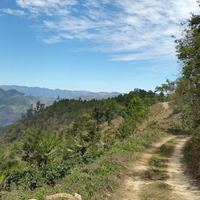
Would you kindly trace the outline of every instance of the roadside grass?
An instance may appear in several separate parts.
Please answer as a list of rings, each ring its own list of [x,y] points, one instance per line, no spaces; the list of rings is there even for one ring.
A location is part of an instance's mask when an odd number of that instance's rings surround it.
[[[156,182],[148,184],[143,188],[142,188],[140,196],[142,200],[161,200],[159,199],[166,200],[174,200],[179,198],[175,196],[175,195],[171,193],[171,187],[167,184],[160,181],[165,180],[169,177],[167,171],[167,166],[169,158],[173,155],[175,143],[176,143],[176,139],[174,138],[173,138],[162,145],[155,153],[150,160],[148,164],[149,164],[149,169],[146,173],[146,178],[147,178]]]
[[[171,188],[168,184],[160,182],[154,182],[154,183],[146,185],[143,189],[142,194],[140,196],[141,200],[171,200],[175,200],[179,199],[176,195],[171,193],[172,189]]]
[[[149,165],[149,169],[146,173],[146,178],[150,179],[151,180],[164,180],[168,178],[167,170],[167,166],[168,160],[172,155],[174,151],[175,139],[171,139],[162,145],[155,153],[150,160],[148,164]]]

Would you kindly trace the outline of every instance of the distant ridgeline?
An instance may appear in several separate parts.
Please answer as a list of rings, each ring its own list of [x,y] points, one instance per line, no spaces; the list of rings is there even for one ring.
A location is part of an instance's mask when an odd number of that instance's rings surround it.
[[[102,92],[97,93],[88,91],[80,91],[58,90],[60,89],[53,90],[45,88],[20,86],[14,85],[7,86],[9,85],[3,85],[1,86],[0,87],[0,126],[5,126],[13,123],[19,120],[27,111],[31,106],[35,106],[36,107],[37,102],[39,102],[41,107],[42,106],[48,106],[52,104],[55,100],[55,99],[59,100],[64,98],[71,99],[77,99],[81,98],[83,100],[100,99],[118,96],[121,93],[114,92],[110,93]]]
[[[37,96],[37,97],[40,96],[51,98],[57,98],[59,95],[59,98],[76,99],[81,98],[85,100],[95,99],[99,99],[113,97],[117,96],[121,93],[115,92],[108,93],[106,92],[99,92],[81,91],[60,90],[58,89],[53,90],[45,88],[34,87],[30,87],[13,85],[4,85],[0,86],[1,89],[6,90],[14,89],[20,92],[24,93],[28,95]]]
[[[54,99],[52,99],[41,97],[37,97],[29,96],[14,89],[11,89],[7,91],[5,91],[2,89],[0,89],[0,126],[5,126],[9,124],[13,123],[17,121],[21,118],[22,114],[27,112],[27,108],[28,109],[32,106],[30,105],[35,106],[39,100],[40,103],[40,101],[46,105],[49,105],[53,103]]]
[[[58,90],[60,89],[53,90],[45,88],[33,87],[20,86],[12,85],[10,86],[6,85],[2,85],[0,88],[0,126],[5,126],[13,123],[17,121],[26,114],[31,114],[29,109],[34,107],[37,111],[37,106],[41,107],[45,107],[51,105],[55,100],[58,101],[62,99],[93,100],[99,100],[120,96],[124,95],[117,92],[113,92],[109,93],[105,92],[101,92],[97,93],[88,91],[80,91]],[[142,97],[148,94],[149,97],[155,97],[156,94],[151,91],[146,92],[145,90],[135,89],[134,91],[138,93],[140,97]]]

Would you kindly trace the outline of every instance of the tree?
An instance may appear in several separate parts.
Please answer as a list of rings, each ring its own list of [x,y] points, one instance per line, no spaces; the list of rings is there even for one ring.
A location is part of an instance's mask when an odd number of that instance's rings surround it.
[[[22,160],[26,161],[27,162],[31,165],[35,165],[40,168],[42,166],[47,164],[51,161],[53,157],[53,153],[54,153],[56,148],[60,143],[61,142],[57,135],[54,134],[49,131],[43,130],[42,128],[38,128],[31,131],[24,131],[25,141],[22,148]]]
[[[179,98],[179,100],[183,102],[184,100],[184,105],[188,105],[188,112],[192,118],[193,123],[194,127],[198,126],[200,122],[200,111],[199,113],[200,107],[200,15],[194,15],[194,13],[191,17],[183,26],[186,26],[182,32],[182,36],[180,39],[176,39],[175,41],[177,45],[176,44],[176,49],[177,55],[182,67],[182,75],[180,79],[178,80],[177,85],[176,95],[180,97],[180,96],[184,96],[188,98],[182,98],[184,99]]]
[[[44,104],[39,101],[36,103],[36,105],[35,112],[39,112],[43,110],[45,108],[45,104]]]
[[[33,108],[31,106],[27,111],[26,115],[29,119],[30,118],[33,116]]]
[[[165,84],[161,84],[161,86],[157,86],[155,89],[155,92],[162,92],[164,94],[169,94],[174,92],[176,88],[176,82],[175,81],[171,81],[168,79],[166,79],[166,83]]]
[[[129,103],[127,100],[127,107],[125,112],[124,113],[124,119],[123,123],[120,124],[118,130],[120,134],[121,137],[124,138],[128,136],[129,135],[133,134],[136,130],[137,125],[148,116],[150,103],[151,102],[149,98],[142,99],[138,96],[137,96],[134,98],[129,100]]]

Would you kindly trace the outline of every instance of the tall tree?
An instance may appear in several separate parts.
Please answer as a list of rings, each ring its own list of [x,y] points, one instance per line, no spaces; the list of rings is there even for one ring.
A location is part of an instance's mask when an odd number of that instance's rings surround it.
[[[199,125],[200,121],[200,111],[199,113],[200,107],[200,15],[195,15],[193,14],[189,20],[184,24],[182,25],[185,27],[182,32],[182,36],[180,39],[176,39],[175,41],[176,43],[176,47],[177,55],[182,67],[182,74],[181,78],[177,81],[177,88],[176,93],[178,97],[184,96],[184,98],[179,98],[180,102],[182,101],[185,107],[188,107],[188,112],[192,118],[192,122],[195,127]]]

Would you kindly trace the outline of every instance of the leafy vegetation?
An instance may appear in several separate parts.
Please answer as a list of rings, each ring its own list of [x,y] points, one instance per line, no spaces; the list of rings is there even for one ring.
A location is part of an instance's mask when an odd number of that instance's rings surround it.
[[[106,191],[112,191],[117,185],[117,180],[121,175],[121,170],[126,162],[132,158],[133,154],[144,148],[148,147],[151,141],[159,137],[159,134],[154,134],[149,130],[142,133],[137,133],[137,127],[142,121],[146,119],[150,111],[149,107],[160,97],[151,91],[147,92],[143,90],[136,89],[128,94],[105,100],[94,100],[89,101],[64,99],[55,101],[53,105],[45,108],[38,103],[35,109],[29,109],[23,119],[15,124],[6,127],[1,138],[0,174],[4,177],[1,186],[3,190],[3,199],[14,199],[14,196],[19,196],[19,199],[26,199],[32,197],[41,199],[46,195],[62,191],[76,192],[81,193],[85,199],[105,198]],[[119,162],[118,157],[123,157]],[[120,121],[116,124],[115,125],[115,121]]]
[[[198,183],[200,179],[200,170],[199,166],[200,160],[200,139],[199,132],[193,136],[187,143],[184,150],[185,159],[187,166],[187,171],[191,173],[194,177],[198,179]]]
[[[182,124],[182,129],[188,131],[193,134],[192,138],[187,144],[185,148],[185,158],[188,170],[197,177],[199,177],[199,162],[200,158],[199,147],[200,149],[198,140],[200,139],[199,127],[200,121],[200,72],[200,15],[196,15],[192,14],[191,18],[187,22],[182,24],[183,29],[181,38],[175,38],[177,55],[182,68],[181,71],[181,76],[175,81],[176,89],[173,95],[174,100],[176,103],[176,110],[181,114]]]
[[[51,159],[53,153],[56,148],[61,142],[61,141],[56,134],[53,135],[48,132],[43,130],[44,129],[39,128],[31,132],[27,131],[24,131],[25,139],[25,141],[22,147],[22,160],[27,162],[31,165],[35,165],[39,168],[43,166],[43,165],[47,165]]]

